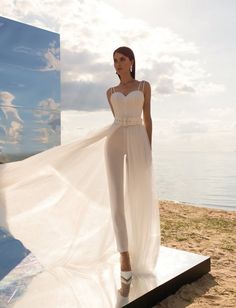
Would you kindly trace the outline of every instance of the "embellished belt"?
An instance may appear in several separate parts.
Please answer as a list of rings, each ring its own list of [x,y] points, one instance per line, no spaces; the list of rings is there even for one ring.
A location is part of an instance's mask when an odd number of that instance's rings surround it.
[[[142,118],[137,117],[133,117],[125,118],[116,117],[114,121],[114,123],[116,123],[120,124],[124,126],[134,125],[138,125],[142,124]]]

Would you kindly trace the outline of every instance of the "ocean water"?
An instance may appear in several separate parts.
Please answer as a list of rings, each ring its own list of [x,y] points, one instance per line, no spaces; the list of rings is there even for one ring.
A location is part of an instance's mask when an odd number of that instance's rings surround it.
[[[236,209],[236,152],[197,152],[175,151],[171,152],[167,151],[155,151],[153,160],[155,179],[156,177],[156,189],[158,193],[158,199],[172,200],[189,203],[198,206],[235,211]]]

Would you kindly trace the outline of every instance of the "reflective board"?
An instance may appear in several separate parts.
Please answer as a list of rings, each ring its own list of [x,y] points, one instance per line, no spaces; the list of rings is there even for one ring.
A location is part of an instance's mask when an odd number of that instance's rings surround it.
[[[29,25],[0,16],[0,163],[4,163],[19,160],[45,150],[61,143],[60,88],[60,38],[59,34]]]

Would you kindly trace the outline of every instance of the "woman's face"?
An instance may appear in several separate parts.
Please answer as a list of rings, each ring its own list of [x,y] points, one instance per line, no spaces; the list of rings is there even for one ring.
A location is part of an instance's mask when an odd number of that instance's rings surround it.
[[[120,53],[116,52],[114,55],[113,60],[114,58],[114,65],[115,69],[118,74],[121,74],[125,72],[130,71],[130,68],[133,63],[133,60],[131,60],[126,56]]]

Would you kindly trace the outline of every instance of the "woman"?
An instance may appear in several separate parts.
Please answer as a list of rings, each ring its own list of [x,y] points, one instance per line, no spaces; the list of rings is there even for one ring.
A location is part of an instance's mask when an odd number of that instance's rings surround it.
[[[128,121],[132,121],[131,125],[122,125],[117,131],[107,138],[106,145],[107,168],[109,177],[110,199],[114,230],[116,235],[117,249],[120,253],[121,258],[121,278],[123,283],[120,291],[122,295],[127,294],[127,289],[125,284],[130,284],[132,275],[128,245],[129,240],[133,251],[133,258],[135,258],[135,254],[139,254],[139,249],[147,249],[141,239],[142,235],[137,230],[141,223],[140,218],[146,214],[146,220],[141,232],[147,232],[146,236],[143,236],[143,241],[147,240],[151,230],[147,230],[147,226],[152,220],[151,216],[147,217],[151,212],[153,205],[152,200],[148,201],[151,196],[151,184],[150,180],[151,174],[150,166],[151,161],[152,123],[150,107],[151,89],[149,82],[135,80],[135,58],[132,50],[127,47],[120,47],[113,52],[114,66],[120,80],[120,84],[116,87],[107,89],[107,96],[113,115],[118,123],[122,123],[122,119]],[[124,199],[123,184],[124,157],[126,157],[126,163],[128,172],[131,178],[128,182],[128,194],[130,198],[130,205],[124,203],[129,201]],[[127,230],[125,210],[129,211],[129,232]],[[134,222],[134,207],[135,209],[135,214],[140,216]],[[145,128],[142,124],[141,115],[142,109]],[[146,207],[147,213],[143,214],[142,211]],[[140,246],[135,248],[135,243]],[[139,151],[139,155],[134,153]],[[146,200],[141,197],[145,196]],[[129,234],[131,239],[128,240]],[[136,177],[136,182],[133,181]]]
[[[42,266],[42,271],[32,280],[25,293],[17,302],[16,308],[28,306],[42,307],[42,303],[47,303],[48,307],[60,307],[62,300],[66,307],[91,307],[97,305],[96,290],[99,298],[103,299],[103,307],[110,307],[110,301],[107,297],[107,290],[96,285],[96,281],[102,283],[104,271],[111,273],[110,277],[114,277],[117,249],[121,254],[121,271],[123,284],[119,294],[126,296],[130,282],[131,266],[133,274],[152,273],[156,265],[160,244],[159,209],[155,202],[152,175],[150,98],[150,84],[146,81],[140,82],[135,79],[135,60],[132,50],[126,47],[116,49],[113,56],[116,70],[120,79],[119,85],[107,91],[108,100],[115,118],[113,123],[89,134],[84,138],[64,145],[60,145],[17,162],[8,163],[0,166],[0,227],[6,228],[34,254]],[[126,167],[125,177],[123,179],[123,161]],[[145,127],[140,116],[143,110]],[[115,280],[111,278],[108,285],[115,284]],[[123,180],[125,189],[123,193]]]

